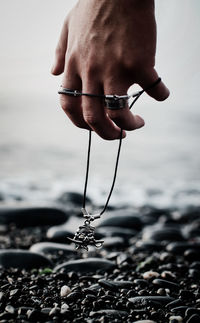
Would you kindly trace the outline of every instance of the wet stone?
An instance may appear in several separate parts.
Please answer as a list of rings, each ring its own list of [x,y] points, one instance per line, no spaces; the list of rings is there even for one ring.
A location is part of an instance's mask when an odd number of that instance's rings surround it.
[[[154,302],[159,303],[164,305],[169,303],[174,300],[174,298],[167,296],[135,296],[137,297],[129,298],[129,301],[133,303],[133,304],[137,304],[139,303],[144,304],[145,302],[149,303],[147,302]]]
[[[200,321],[200,315],[194,314],[189,318],[187,319],[186,323],[199,323]]]
[[[119,237],[114,237],[114,236],[112,237],[107,237],[102,240],[104,240],[103,247],[107,249],[120,248],[121,246],[121,248],[126,246],[127,244],[125,240],[123,238]]]
[[[51,242],[64,243],[68,243],[67,237],[72,238],[74,237],[74,232],[71,231],[64,228],[60,228],[60,227],[55,226],[48,229],[46,235],[47,239],[51,241]]]
[[[104,309],[106,310],[102,310],[96,311],[97,312],[91,311],[89,314],[89,316],[93,318],[94,317],[98,317],[105,316],[109,318],[120,318],[125,317],[129,314],[125,311],[116,310],[110,309]]]
[[[140,218],[136,216],[132,215],[125,215],[121,214],[123,215],[116,215],[118,216],[112,215],[110,215],[109,218],[108,218],[101,220],[101,221],[98,227],[114,227],[127,228],[133,230],[140,231],[142,228],[143,224]],[[123,214],[123,211],[122,212]]]
[[[39,242],[41,243],[37,243],[31,246],[30,251],[37,253],[44,254],[49,253],[51,254],[57,252],[62,252],[62,254],[69,255],[76,255],[77,253],[77,252],[73,245],[68,245],[56,243],[50,242]]]
[[[146,240],[161,241],[183,241],[184,239],[184,238],[180,230],[173,227],[170,227],[166,226],[160,228],[156,225],[154,226],[150,226],[145,228],[143,233],[142,238],[145,242]]]
[[[8,250],[0,250],[0,267],[7,268],[11,268],[11,267],[15,268],[24,269],[29,269],[45,267],[52,267],[52,262],[44,256],[37,253],[35,253],[23,250],[17,249],[19,250],[10,249]]]
[[[96,231],[95,231],[98,235],[99,233],[101,237],[105,236],[108,237],[119,237],[129,239],[135,236],[138,232],[135,230],[127,228],[123,228],[115,226],[106,226],[106,231],[104,227],[97,227]]]
[[[65,192],[61,194],[61,195],[57,200],[58,202],[62,204],[76,206],[81,208],[82,207],[83,199],[83,195],[77,192]],[[86,201],[87,203],[91,203],[91,200],[87,197],[86,196]]]
[[[32,207],[34,206],[28,207],[23,207],[19,206],[15,205],[17,206],[0,206],[0,224],[7,225],[13,223],[18,227],[44,226],[49,225],[62,224],[68,219],[69,215],[68,215],[63,211],[59,209],[52,207]]]
[[[55,267],[54,271],[56,272],[62,270],[66,272],[77,272],[83,274],[94,273],[98,271],[105,272],[114,268],[115,266],[115,264],[111,261],[99,258],[86,258],[88,259],[84,259],[68,261],[62,264]]]
[[[200,242],[174,242],[167,245],[166,250],[174,254],[182,254],[188,249],[192,249],[199,250],[200,246]]]
[[[134,323],[157,323],[155,321],[149,320],[138,320],[136,321],[132,322]]]
[[[200,259],[200,254],[198,250],[192,249],[187,249],[186,251],[185,249],[184,256],[186,260],[191,262],[195,261],[199,261]]]
[[[104,287],[106,289],[114,291],[117,291],[121,289],[131,289],[133,287],[133,283],[129,281],[122,281],[110,280],[100,279],[98,282],[100,286]]]
[[[154,279],[153,282],[153,284],[157,285],[164,288],[174,289],[176,290],[180,289],[180,286],[177,284],[173,282],[167,280],[161,279]]]

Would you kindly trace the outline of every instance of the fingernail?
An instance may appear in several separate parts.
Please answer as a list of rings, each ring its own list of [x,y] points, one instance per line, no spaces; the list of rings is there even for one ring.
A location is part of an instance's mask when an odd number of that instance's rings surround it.
[[[145,125],[145,121],[138,115],[135,116],[137,123],[137,128],[140,128],[144,126]]]

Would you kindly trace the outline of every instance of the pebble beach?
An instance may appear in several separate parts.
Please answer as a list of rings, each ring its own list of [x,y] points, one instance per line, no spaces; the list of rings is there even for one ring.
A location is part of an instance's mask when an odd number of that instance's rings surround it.
[[[73,237],[75,231],[83,221],[80,211],[82,200],[82,195],[73,191],[64,193],[50,206],[36,206],[20,203],[5,204],[0,206],[0,238],[1,242],[0,259],[0,322],[121,322],[160,323],[166,322],[175,323],[184,322],[189,323],[200,322],[200,256],[199,252],[200,244],[200,207],[192,206],[183,209],[173,208],[158,208],[148,205],[136,208],[130,206],[110,207],[106,215],[96,222],[95,238],[104,240],[104,246],[100,249],[90,247],[88,252],[76,250],[66,237]],[[88,198],[87,202],[89,206],[95,207],[93,200]]]

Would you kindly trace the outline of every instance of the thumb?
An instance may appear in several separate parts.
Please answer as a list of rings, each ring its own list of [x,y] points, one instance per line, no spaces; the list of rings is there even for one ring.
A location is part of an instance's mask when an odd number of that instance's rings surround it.
[[[162,80],[156,85],[151,88],[151,86],[159,77],[155,69],[152,69],[144,73],[142,78],[141,76],[137,83],[146,91],[146,93],[158,101],[163,101],[168,98],[168,97],[170,93],[169,89],[166,87]],[[150,87],[149,89],[146,88]]]

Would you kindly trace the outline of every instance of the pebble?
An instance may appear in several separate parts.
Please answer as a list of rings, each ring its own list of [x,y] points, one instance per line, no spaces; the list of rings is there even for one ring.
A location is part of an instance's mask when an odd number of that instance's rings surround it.
[[[112,236],[114,237],[109,237],[103,238],[104,242],[103,247],[104,245],[104,248],[108,249],[117,248],[121,248],[126,246],[127,244],[123,237]]]
[[[187,249],[186,251],[185,249],[184,255],[185,259],[190,262],[197,261],[199,261],[200,259],[200,255],[199,250],[195,249]]]
[[[103,309],[105,310],[101,310],[94,312],[96,311],[91,311],[89,314],[89,316],[93,318],[94,317],[105,316],[109,318],[120,318],[125,317],[129,314],[125,311],[109,309]]]
[[[0,267],[7,268],[11,268],[11,267],[15,268],[24,269],[29,269],[45,267],[52,267],[52,262],[46,257],[37,253],[32,252],[24,250],[16,249],[8,249],[6,250],[2,249],[1,251],[0,249]]]
[[[71,231],[66,228],[58,227],[59,226],[55,226],[51,227],[47,230],[46,237],[49,241],[53,242],[62,243],[68,243],[67,237],[72,238],[74,237],[74,232]]]
[[[31,246],[30,251],[41,254],[47,254],[47,253],[51,254],[57,252],[62,252],[62,254],[69,255],[76,255],[77,253],[77,252],[73,245],[68,245],[51,242],[40,242]]]
[[[140,218],[136,216],[132,215],[112,215],[107,218],[102,220],[101,221],[98,227],[112,227],[114,226],[122,228],[127,228],[133,230],[140,231],[142,228],[143,224]]]
[[[184,253],[186,249],[194,249],[199,250],[200,246],[200,242],[174,242],[172,243],[171,243],[166,246],[166,250],[174,254],[175,254],[179,255]]]
[[[64,297],[71,293],[71,290],[69,286],[65,285],[61,287],[60,294],[61,297]]]
[[[186,322],[187,323],[199,323],[200,321],[200,316],[196,314],[194,314],[189,318],[188,319]]]
[[[134,323],[157,323],[157,322],[150,320],[139,320],[137,321],[132,322]]]
[[[129,298],[129,301],[133,303],[133,304],[142,303],[145,301],[150,302],[155,302],[163,304],[165,304],[169,303],[174,300],[174,298],[167,296],[135,296],[137,297]]]
[[[106,231],[104,227],[97,227],[96,231],[94,231],[102,237],[106,236],[107,237],[119,237],[129,239],[136,236],[138,232],[138,231],[131,229],[127,228],[123,228],[115,226],[106,226]]]
[[[125,281],[109,280],[102,279],[98,280],[99,285],[105,288],[106,289],[114,291],[117,291],[121,289],[131,289],[133,287],[133,283],[129,281]]]
[[[15,205],[17,206],[0,206],[0,224],[6,225],[14,223],[17,227],[21,227],[42,226],[60,224],[65,222],[68,219],[69,215],[68,215],[63,211],[59,209],[52,207],[43,207],[23,206],[19,206]]]
[[[98,271],[105,272],[114,268],[115,268],[115,263],[114,263],[111,261],[105,259],[97,258],[91,258],[93,257],[89,258],[76,260],[68,261],[57,266],[54,269],[55,272],[60,271],[61,269],[65,271],[66,272],[77,272],[83,274],[94,273]]]
[[[183,317],[179,316],[170,316],[169,319],[169,323],[173,322],[174,323],[179,323],[183,322]]]
[[[58,197],[57,201],[60,203],[67,205],[77,206],[78,207],[82,207],[83,199],[83,195],[77,192],[63,192],[60,197]],[[86,201],[87,203],[91,203],[91,202],[90,198],[86,197]]]
[[[155,225],[146,227],[143,232],[142,238],[145,242],[147,240],[160,241],[183,241],[184,239],[184,238],[180,230],[176,228],[172,227],[167,227],[169,226],[159,228],[157,224]]]
[[[178,290],[180,289],[180,285],[170,281],[162,279],[154,279],[152,283],[155,285],[157,285],[163,288],[166,288]]]
[[[145,279],[149,279],[157,277],[159,277],[159,273],[154,271],[148,271],[144,273],[143,272],[142,277]]]

